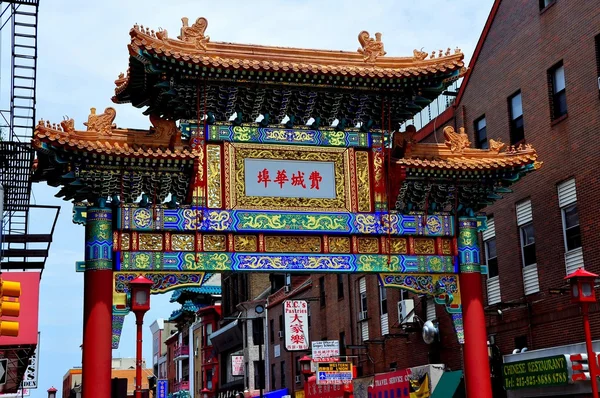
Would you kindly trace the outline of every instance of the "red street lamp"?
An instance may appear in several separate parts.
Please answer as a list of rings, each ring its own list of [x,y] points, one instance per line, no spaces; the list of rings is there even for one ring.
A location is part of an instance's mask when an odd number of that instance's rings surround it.
[[[210,390],[205,387],[201,390],[202,396],[202,398],[208,398],[208,397],[211,392],[211,390]]]
[[[599,398],[598,392],[597,375],[598,375],[597,360],[593,351],[588,311],[588,304],[596,301],[595,288],[594,289],[595,281],[599,275],[586,271],[582,267],[564,278],[569,281],[571,289],[571,303],[580,303],[582,310],[583,318],[589,369],[591,378],[593,398]]]
[[[311,366],[312,358],[306,355],[304,356],[298,360],[299,362],[300,369],[305,378],[305,381],[308,381],[308,379],[313,372],[312,371]]]
[[[131,305],[131,309],[134,313],[136,317],[137,335],[136,358],[136,379],[135,398],[142,398],[142,328],[144,315],[150,308],[150,292],[153,282],[141,275],[130,282]]]
[[[47,390],[48,396],[48,398],[56,398],[57,389],[53,387],[51,387],[51,388]]]

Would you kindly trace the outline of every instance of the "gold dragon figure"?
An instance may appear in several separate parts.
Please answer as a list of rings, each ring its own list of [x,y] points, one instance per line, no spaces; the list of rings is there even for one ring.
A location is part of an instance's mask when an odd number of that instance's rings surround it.
[[[382,34],[378,32],[375,34],[375,38],[371,38],[369,33],[367,31],[363,31],[358,34],[358,39],[361,46],[357,51],[363,55],[363,60],[366,62],[375,62],[378,57],[386,55],[386,53],[384,50],[384,45],[381,39]]]
[[[152,135],[157,140],[174,137],[179,133],[179,131],[174,120],[169,120],[163,119],[158,116],[152,113],[149,117],[151,123],[154,126],[150,128],[149,135]]]
[[[489,147],[490,151],[497,153],[498,153],[507,145],[504,143],[500,141],[502,140],[499,139],[495,140],[491,139],[489,141]]]
[[[207,50],[207,44],[211,38],[204,34],[208,26],[208,22],[206,18],[202,17],[198,18],[195,23],[190,26],[188,24],[189,19],[187,17],[183,17],[182,20],[183,25],[180,32],[180,36],[178,36],[178,39],[187,42],[193,42],[197,49]]]
[[[87,131],[95,131],[103,135],[112,135],[112,129],[116,128],[116,124],[112,123],[116,116],[116,110],[111,107],[107,107],[103,114],[96,114],[96,108],[90,108],[90,114],[88,117],[88,121],[83,124],[87,127]]]
[[[425,60],[428,56],[429,55],[428,53],[421,50],[414,49],[413,52],[413,59],[418,60]]]
[[[467,135],[464,131],[464,127],[459,128],[459,132],[457,133],[452,126],[447,126],[443,129],[445,140],[446,138],[445,144],[449,147],[452,152],[462,153],[463,150],[471,145]]]
[[[74,119],[65,116],[63,121],[60,122],[60,124],[64,132],[68,132],[66,133],[72,132],[75,130],[74,127]]]

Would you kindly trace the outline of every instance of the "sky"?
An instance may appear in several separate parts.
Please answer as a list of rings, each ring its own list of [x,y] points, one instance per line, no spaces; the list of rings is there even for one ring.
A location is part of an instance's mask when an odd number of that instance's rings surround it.
[[[127,72],[129,31],[135,23],[157,30],[161,26],[173,37],[178,35],[182,17],[187,16],[192,21],[201,16],[208,18],[207,35],[214,41],[308,48],[355,51],[359,46],[357,36],[360,31],[381,32],[387,56],[412,56],[413,49],[434,50],[460,47],[469,62],[494,0],[373,0],[369,2],[350,0],[257,0],[251,1],[161,0],[109,0],[92,2],[77,0],[42,0],[40,5],[38,39],[37,118],[59,123],[65,114],[74,119],[77,129],[83,129],[90,107],[96,107],[100,113],[108,106],[117,108],[116,124],[121,127],[148,129],[150,122],[140,111],[129,104],[113,105],[114,81],[121,72]],[[46,390],[52,386],[58,389],[61,397],[62,379],[68,369],[81,365],[83,302],[83,274],[75,272],[75,262],[83,260],[84,228],[71,223],[72,204],[55,198],[56,189],[42,184],[34,184],[32,200],[36,204],[62,206],[49,256],[41,283],[39,326],[41,333],[37,390],[32,390],[31,398],[47,398]],[[152,346],[149,326],[156,318],[167,318],[178,305],[169,303],[170,293],[151,297],[151,310],[145,315],[144,340],[144,355],[150,367]],[[113,351],[113,357],[135,357],[135,321],[131,313],[126,319],[119,349]],[[3,66],[0,84],[0,92],[5,99],[10,81],[7,71]],[[48,223],[48,215],[40,214],[33,218],[35,224]]]

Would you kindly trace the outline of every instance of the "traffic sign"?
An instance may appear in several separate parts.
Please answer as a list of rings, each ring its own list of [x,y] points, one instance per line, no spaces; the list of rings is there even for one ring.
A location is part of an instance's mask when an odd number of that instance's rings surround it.
[[[0,359],[0,385],[4,385],[6,383],[7,369],[8,359]]]
[[[168,380],[164,379],[160,379],[158,380],[157,381],[157,398],[167,398],[168,394]]]

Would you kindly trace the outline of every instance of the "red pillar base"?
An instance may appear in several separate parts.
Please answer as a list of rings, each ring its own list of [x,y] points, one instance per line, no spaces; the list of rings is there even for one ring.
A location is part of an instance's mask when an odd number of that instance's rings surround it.
[[[463,311],[464,339],[464,368],[465,382],[468,398],[492,398],[491,378],[488,354],[485,315],[483,305],[483,297],[481,279],[481,274],[477,272],[460,274],[461,297]]]
[[[82,371],[82,398],[111,398],[112,339],[112,308],[113,274],[112,270],[95,270],[84,272],[84,325]]]

